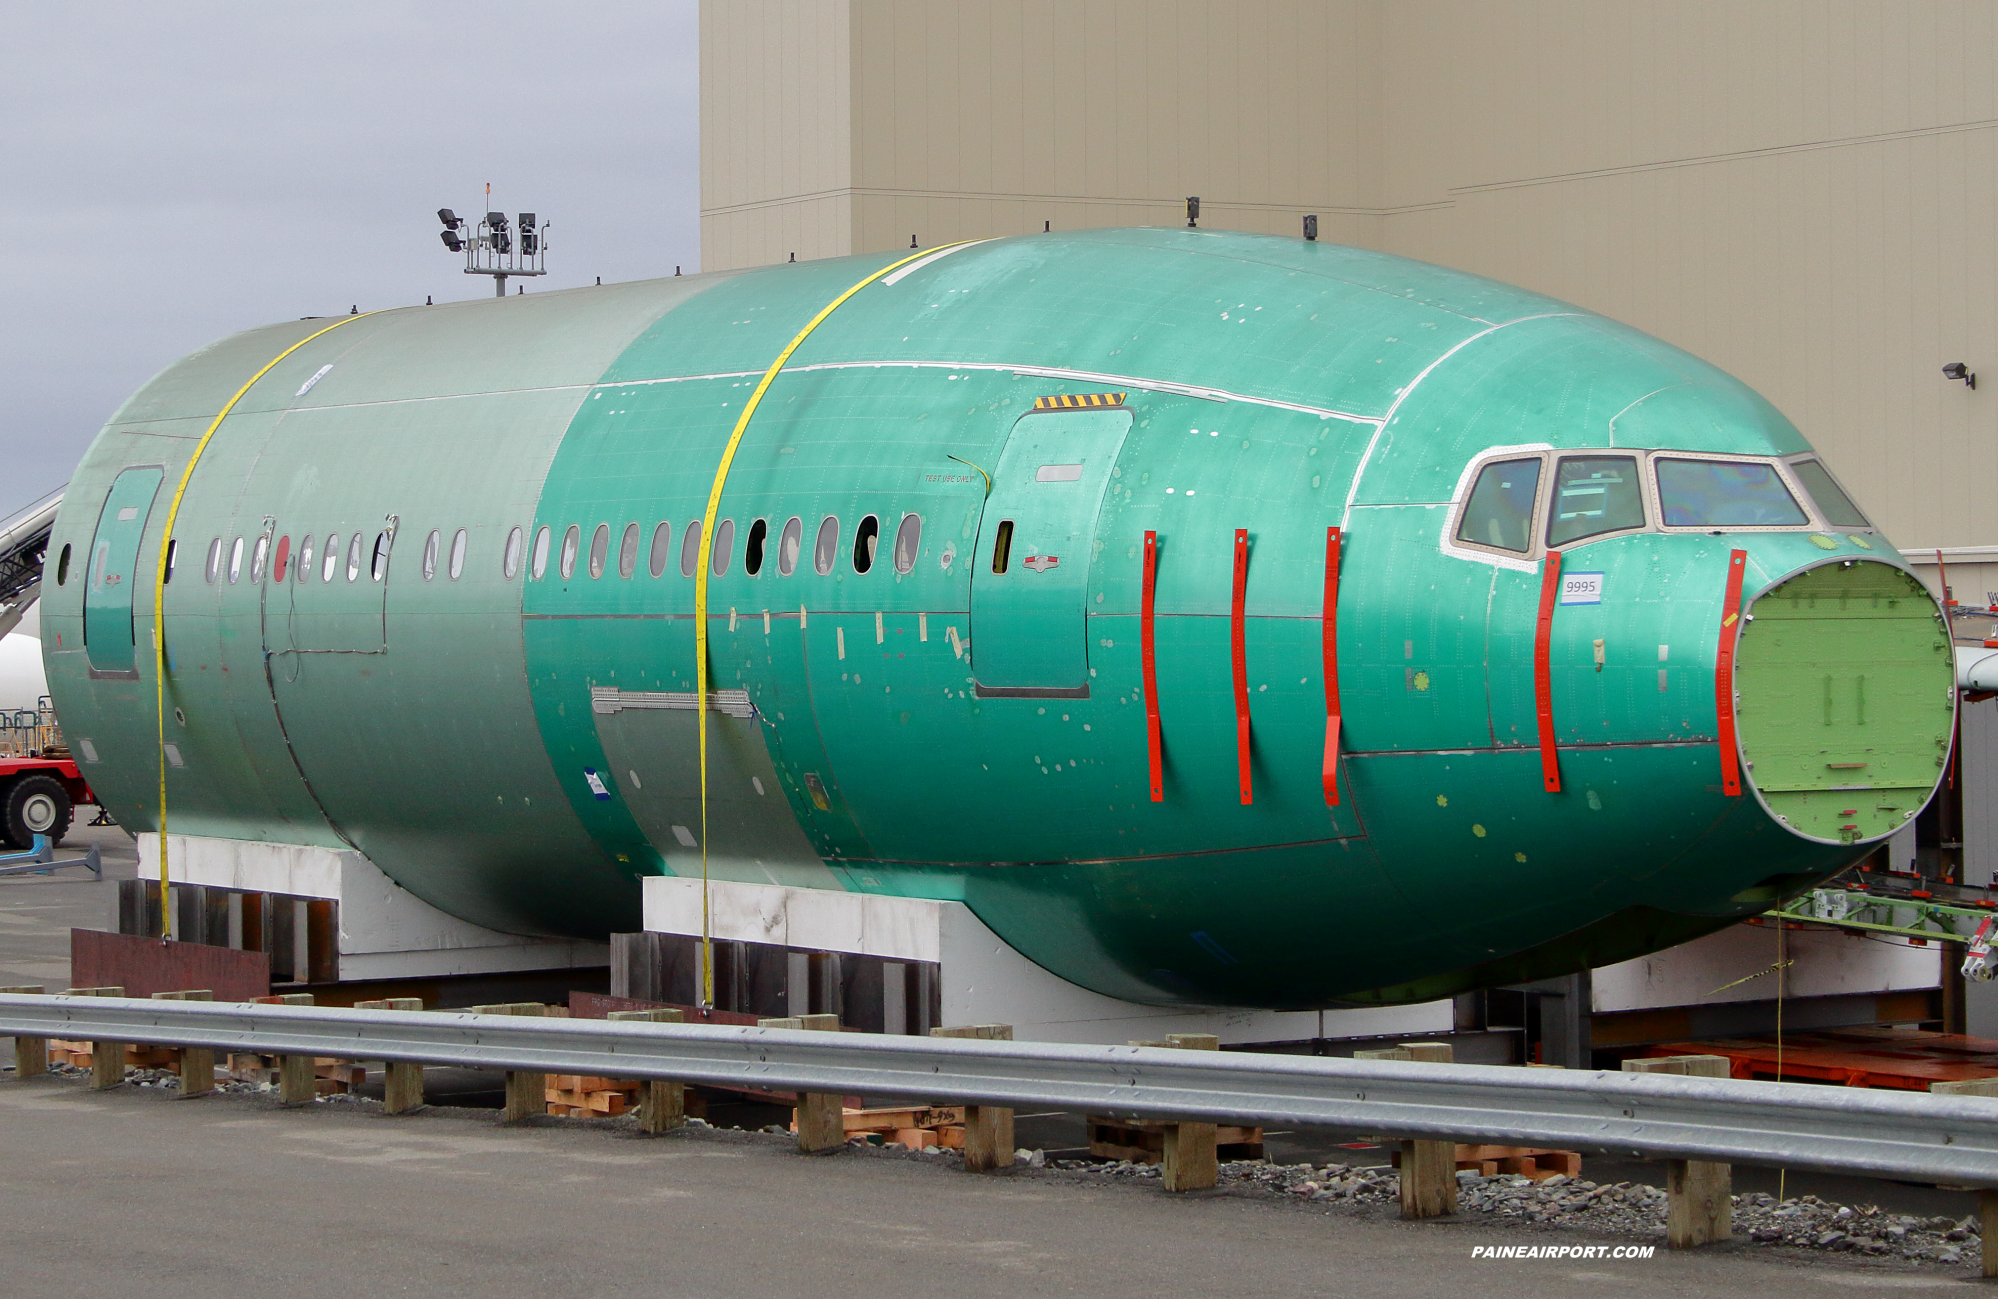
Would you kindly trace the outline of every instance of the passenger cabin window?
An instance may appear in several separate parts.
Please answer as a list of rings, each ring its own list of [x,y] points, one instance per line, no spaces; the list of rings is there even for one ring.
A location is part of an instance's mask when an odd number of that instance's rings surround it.
[[[589,573],[592,579],[600,578],[604,572],[608,555],[609,529],[607,524],[599,524],[593,533],[589,557]]]
[[[1014,529],[1014,520],[1001,520],[995,534],[992,556],[992,573],[1003,574],[1008,570],[1011,542]]]
[[[828,515],[823,520],[818,530],[815,542],[814,564],[816,572],[821,575],[829,575],[835,565],[840,526],[837,517]]]
[[[911,572],[919,555],[922,524],[919,514],[909,513],[903,516],[896,535],[894,554],[895,570],[904,575]]]
[[[1829,525],[1838,528],[1871,528],[1871,524],[1852,500],[1838,485],[1821,463],[1815,460],[1795,462],[1791,467]]]
[[[384,580],[387,572],[391,541],[390,532],[384,531],[379,533],[374,546],[371,569],[372,581],[380,582]]]
[[[362,535],[357,532],[350,536],[347,557],[347,580],[351,583],[357,580],[361,569],[362,559]],[[329,552],[332,545],[329,540]]]
[[[661,521],[655,528],[652,535],[648,564],[649,573],[654,579],[662,576],[670,561],[670,549],[671,527],[669,522]]]
[[[338,534],[330,534],[326,540],[321,579],[323,583],[331,583],[335,577],[339,560],[340,538]],[[358,548],[359,533],[353,535]],[[302,559],[302,563],[308,561]]]
[[[309,580],[310,574],[315,556],[315,544],[313,534],[307,534],[299,545],[297,581],[302,584]],[[337,537],[328,536],[329,549],[337,543]]]
[[[452,581],[458,580],[462,573],[466,556],[468,537],[467,530],[461,528],[456,531],[450,548],[448,575]]]
[[[716,576],[724,575],[728,569],[733,540],[734,524],[730,518],[718,521],[711,550],[710,562],[711,572]]]
[[[1600,534],[1644,527],[1645,519],[1637,460],[1633,457],[1609,456],[1601,457],[1565,457],[1558,462],[1551,516],[1548,531],[1548,545],[1557,547]]]
[[[519,570],[523,547],[523,529],[515,525],[509,532],[503,553],[503,577],[509,581],[515,577]]]
[[[254,583],[261,582],[264,578],[271,545],[271,538],[267,533],[258,538],[252,554],[250,580]]]
[[[220,574],[223,549],[223,540],[218,537],[211,541],[205,569],[206,582],[213,585]],[[58,568],[58,578],[59,586],[65,580],[69,555],[69,547],[65,546]]]
[[[422,557],[421,568],[423,579],[428,581],[433,579],[436,572],[440,539],[440,531],[433,529],[427,537]]]
[[[801,550],[802,538],[802,519],[794,515],[785,524],[780,536],[778,552],[778,571],[781,576],[789,576],[795,571]]]
[[[1537,458],[1498,461],[1484,467],[1476,480],[1456,534],[1459,541],[1521,553],[1531,550],[1531,532],[1542,462]]]
[[[1696,460],[1660,457],[1655,464],[1664,525],[1676,527],[1776,527],[1805,525],[1808,520],[1771,463]]]
[[[863,517],[856,530],[853,557],[853,568],[856,573],[863,574],[870,571],[878,546],[880,526],[877,516],[870,514]]]
[[[71,545],[67,542],[60,553],[57,568],[57,581],[59,586],[65,585],[72,551]],[[212,542],[208,567],[208,583],[213,584],[219,566],[220,542],[219,538]]]
[[[275,583],[281,583],[285,581],[289,572],[288,563],[290,555],[290,539],[287,535],[280,538],[275,551],[273,571],[273,579]]]
[[[640,540],[640,528],[638,523],[631,521],[623,531],[620,542],[618,568],[620,577],[628,579],[634,575]]]
[[[744,568],[745,574],[749,576],[756,576],[762,568],[767,530],[766,520],[760,518],[753,521],[746,536]]]
[[[689,522],[683,533],[680,562],[680,570],[683,576],[691,578],[695,575],[699,561],[699,549],[702,526],[702,521],[697,519]]]
[[[235,539],[231,549],[228,573],[228,581],[234,585],[240,578],[245,539],[240,536]]]
[[[566,581],[571,578],[574,572],[580,544],[580,526],[571,524],[564,535],[559,565],[559,572],[562,579]]]
[[[177,540],[169,539],[167,547],[164,584],[170,584],[174,572],[177,548]]]
[[[530,570],[532,579],[538,581],[544,579],[547,568],[551,539],[551,529],[545,525],[536,531],[533,547]]]

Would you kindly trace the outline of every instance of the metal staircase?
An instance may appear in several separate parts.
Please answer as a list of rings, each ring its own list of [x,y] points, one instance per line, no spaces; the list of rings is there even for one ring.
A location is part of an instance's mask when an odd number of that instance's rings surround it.
[[[65,489],[59,487],[0,523],[0,637],[13,630],[38,597],[52,526]]]

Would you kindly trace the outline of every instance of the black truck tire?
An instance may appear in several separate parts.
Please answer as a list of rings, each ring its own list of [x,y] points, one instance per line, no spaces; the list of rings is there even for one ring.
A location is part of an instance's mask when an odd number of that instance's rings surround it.
[[[24,850],[32,848],[35,834],[45,835],[52,844],[60,844],[71,823],[73,812],[70,798],[63,782],[46,775],[24,774],[0,789],[0,829],[12,846]]]

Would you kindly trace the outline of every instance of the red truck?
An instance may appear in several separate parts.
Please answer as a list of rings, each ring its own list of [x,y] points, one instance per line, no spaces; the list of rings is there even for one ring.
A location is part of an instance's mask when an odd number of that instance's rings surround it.
[[[95,797],[74,761],[66,757],[0,756],[0,841],[24,851],[32,847],[35,834],[46,835],[52,844],[59,844],[71,823],[74,805],[95,803]]]

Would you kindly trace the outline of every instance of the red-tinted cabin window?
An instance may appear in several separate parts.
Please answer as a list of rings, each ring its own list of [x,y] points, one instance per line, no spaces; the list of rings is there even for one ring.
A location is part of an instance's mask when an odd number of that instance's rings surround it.
[[[290,541],[288,535],[280,538],[275,551],[273,576],[275,582],[282,583],[286,578],[290,549]]]

